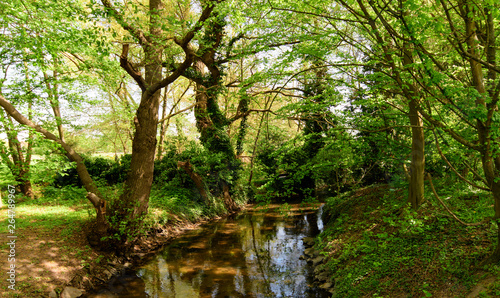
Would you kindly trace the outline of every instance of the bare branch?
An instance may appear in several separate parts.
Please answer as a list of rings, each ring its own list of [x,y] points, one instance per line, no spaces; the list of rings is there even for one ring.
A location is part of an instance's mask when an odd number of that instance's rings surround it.
[[[120,56],[120,65],[137,83],[143,92],[146,91],[146,83],[140,71],[137,71],[133,66],[128,60],[128,58],[129,44],[123,44],[122,47],[122,52]]]
[[[197,103],[195,103],[185,108],[174,113],[169,115],[166,117],[162,119],[158,120],[158,124],[163,122],[175,116],[191,109],[197,105],[199,104]]]

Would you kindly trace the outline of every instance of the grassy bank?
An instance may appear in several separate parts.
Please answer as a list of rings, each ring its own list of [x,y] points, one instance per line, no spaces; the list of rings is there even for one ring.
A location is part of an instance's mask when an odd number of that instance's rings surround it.
[[[88,286],[93,283],[93,275],[99,273],[99,268],[108,262],[113,256],[108,253],[96,251],[87,243],[86,233],[89,222],[95,218],[95,211],[86,198],[84,189],[73,187],[54,188],[46,187],[43,192],[38,191],[38,199],[30,200],[16,195],[15,236],[17,236],[15,249],[16,283],[14,292],[9,287],[5,277],[1,282],[0,297],[47,297],[52,290],[59,294],[67,284],[74,284],[74,278],[79,278],[81,284]],[[195,202],[186,201],[185,197],[172,194],[168,197],[163,191],[153,189],[150,201],[149,213],[145,221],[144,235],[162,234],[162,240],[168,240],[183,228],[197,222],[224,214],[224,210],[217,204],[210,208]],[[8,226],[7,218],[6,192],[2,196],[0,235],[4,240],[0,244],[0,260],[1,268],[6,269],[13,263],[8,261],[8,253],[10,249],[7,244]],[[117,197],[120,190],[115,187],[102,188],[106,198]]]
[[[328,258],[327,266],[335,283],[336,297],[465,297],[473,291],[477,297],[500,297],[500,265],[480,266],[481,262],[492,252],[496,244],[496,223],[490,223],[478,226],[465,226],[456,221],[439,203],[433,196],[427,183],[425,202],[419,210],[413,212],[406,204],[407,192],[405,187],[396,185],[378,185],[343,194],[327,200],[325,211],[328,215],[329,219],[324,231],[319,237],[317,245]],[[484,217],[493,215],[491,194],[474,191],[467,186],[442,179],[434,181],[437,191],[454,213],[465,222],[480,222]]]

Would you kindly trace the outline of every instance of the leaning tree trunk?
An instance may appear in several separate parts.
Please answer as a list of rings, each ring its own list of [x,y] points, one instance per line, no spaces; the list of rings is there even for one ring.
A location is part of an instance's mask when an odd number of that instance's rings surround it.
[[[206,205],[210,204],[209,196],[208,196],[204,181],[203,180],[201,176],[193,170],[192,166],[189,160],[185,162],[179,161],[178,162],[178,168],[180,168],[184,169],[187,174],[188,174],[195,184],[195,185],[203,200],[205,201]]]
[[[35,124],[17,111],[12,104],[8,101],[0,94],[0,106],[14,119],[19,123],[27,126],[42,134],[47,139],[54,141],[61,145],[66,152],[66,156],[72,161],[76,163],[76,170],[84,186],[88,193],[87,197],[96,209],[96,219],[95,234],[105,236],[109,226],[109,225],[106,219],[106,201],[102,199],[99,191],[89,174],[83,162],[83,160],[77,152],[73,148],[45,129]]]

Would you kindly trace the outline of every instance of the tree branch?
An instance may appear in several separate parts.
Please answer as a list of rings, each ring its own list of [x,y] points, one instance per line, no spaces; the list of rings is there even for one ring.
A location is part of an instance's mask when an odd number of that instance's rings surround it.
[[[120,65],[137,83],[143,92],[146,91],[146,83],[140,71],[137,71],[133,66],[128,60],[128,58],[129,44],[123,44],[122,47],[122,52],[120,56]]]
[[[482,187],[473,183],[458,173],[458,172],[448,160],[440,148],[437,136],[434,130],[432,130],[433,134],[434,134],[435,138],[436,147],[441,157],[452,170],[459,178],[468,184],[476,188],[488,191],[491,191],[491,189],[484,187]]]
[[[249,115],[250,113],[255,112],[271,113],[275,115],[277,114],[273,111],[269,109],[251,109],[243,113],[239,113],[229,119],[228,119],[231,123],[239,119]]]
[[[483,221],[476,223],[468,223],[464,222],[457,217],[446,205],[439,197],[436,191],[432,182],[432,179],[429,173],[427,173],[428,179],[429,180],[432,191],[435,197],[440,203],[447,211],[450,215],[460,223],[466,226],[477,226],[482,225],[486,223],[488,223],[494,218],[488,217],[483,220]]]
[[[109,0],[102,0],[102,2],[109,14],[113,16],[114,18],[122,28],[126,30],[134,37],[138,40],[140,45],[142,46],[147,45],[150,43],[143,31],[132,26],[125,21],[123,15],[116,10],[113,6]]]
[[[179,114],[191,109],[200,103],[195,103],[187,107],[172,114],[171,114],[164,118],[160,120],[158,120],[158,124],[163,122]]]

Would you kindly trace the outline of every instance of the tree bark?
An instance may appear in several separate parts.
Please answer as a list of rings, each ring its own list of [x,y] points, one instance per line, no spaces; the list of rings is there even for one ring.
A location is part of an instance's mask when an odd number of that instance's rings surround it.
[[[158,115],[161,93],[161,89],[151,90],[151,86],[155,85],[161,82],[162,78],[162,48],[153,44],[143,45],[146,61],[144,82],[146,87],[142,90],[141,100],[134,119],[135,131],[134,138],[132,144],[132,152],[130,170],[124,187],[124,191],[120,198],[122,205],[118,207],[122,216],[122,220],[128,220],[133,221],[146,214],[148,209],[150,192],[153,180],[154,163],[157,141],[157,131]],[[162,5],[160,0],[150,0],[150,5],[149,9],[150,17],[150,35],[155,38],[159,38],[161,34],[161,29],[158,24]],[[124,48],[122,55],[126,55],[128,50]]]
[[[204,22],[210,17],[215,5],[211,2],[204,6],[200,16],[195,25],[180,39],[176,37],[172,38],[174,43],[178,45],[185,53],[185,59],[172,73],[164,78],[162,72],[163,67],[162,52],[164,47],[162,39],[162,12],[163,6],[161,0],[149,0],[149,32],[145,33],[140,28],[126,22],[121,12],[114,8],[110,0],[103,0],[102,2],[106,9],[117,21],[121,26],[137,39],[145,55],[145,75],[138,71],[128,59],[129,44],[123,44],[120,59],[120,65],[135,81],[141,90],[141,100],[134,119],[135,132],[132,144],[132,153],[130,170],[124,186],[124,191],[119,200],[117,208],[118,220],[134,230],[142,220],[142,216],[146,214],[148,210],[150,190],[152,186],[155,154],[157,142],[157,136],[158,114],[161,90],[176,80],[192,64],[194,57],[194,50],[190,43],[198,31],[204,26]]]
[[[196,96],[195,94],[196,104],[195,111],[196,125],[201,136],[200,141],[207,150],[213,153],[223,153],[226,159],[227,170],[233,172],[238,169],[233,169],[234,165],[238,163],[227,132],[224,128],[227,124],[227,119],[220,113],[217,101],[217,90],[221,88],[220,83],[220,72],[216,69],[210,70],[211,80],[211,84],[207,84],[200,82],[196,82]],[[227,210],[230,211],[237,209],[237,205],[234,201],[231,195],[232,190],[228,181],[221,180],[222,187],[221,191],[224,204]],[[194,68],[201,77],[205,76],[205,62],[198,61],[194,64]]]
[[[33,133],[29,132],[28,146],[26,149],[26,156],[24,156],[22,147],[17,136],[19,134],[14,129],[14,125],[11,117],[7,114],[5,118],[1,112],[4,129],[7,135],[8,147],[9,147],[6,153],[2,147],[3,158],[14,177],[20,188],[21,192],[24,195],[30,198],[34,198],[34,195],[30,178],[30,169],[32,145]]]
[[[163,144],[166,131],[168,127],[168,122],[166,123],[165,121],[160,123],[160,132],[158,148],[157,157],[158,160],[161,160],[163,152]],[[162,101],[162,119],[166,117],[167,99],[168,89],[166,88],[165,87],[164,94]]]
[[[408,199],[413,209],[417,209],[422,204],[424,195],[424,175],[425,165],[424,144],[425,140],[424,137],[423,122],[418,111],[416,106],[417,104],[413,98],[409,104],[410,111],[409,115],[412,133],[412,147],[410,171],[409,190],[409,195]]]
[[[409,192],[408,200],[414,210],[416,209],[422,204],[424,196],[424,182],[425,160],[424,147],[425,141],[424,137],[423,122],[422,118],[418,110],[418,97],[420,96],[418,88],[414,82],[404,82],[402,88],[405,89],[405,94],[408,101],[409,111],[408,117],[410,121],[412,137],[411,160],[410,169]],[[414,63],[412,48],[411,44],[404,41],[402,54],[403,56],[403,67],[409,70],[410,73],[414,71],[412,64]],[[404,11],[401,5],[402,17],[401,15],[402,20],[408,17],[409,13],[408,11]],[[407,32],[407,35],[412,36],[412,32]]]
[[[464,3],[464,12],[463,17],[465,25],[468,60],[472,79],[472,84],[479,94],[475,102],[476,106],[482,106],[488,110],[488,115],[492,115],[491,111],[497,109],[496,104],[498,101],[498,94],[490,93],[492,103],[487,104],[485,99],[488,94],[484,79],[482,66],[478,61],[478,38],[477,34],[478,30],[476,22],[470,15],[472,13],[471,7],[468,3]],[[476,121],[482,165],[485,176],[493,195],[494,203],[495,219],[500,225],[500,182],[498,178],[499,171],[498,167],[498,157],[494,158],[496,149],[492,138],[491,127],[488,123],[490,122],[489,116],[484,122],[478,117]],[[484,262],[489,263],[498,263],[500,260],[500,228],[499,226],[497,247],[491,256]],[[494,41],[489,38],[488,41],[491,43],[486,50],[488,62],[494,66],[496,63]],[[490,37],[494,32],[493,20],[490,12],[486,11],[487,15],[487,25]],[[494,81],[496,78],[496,73],[490,69],[488,76],[489,81]]]
[[[210,201],[202,178],[198,173],[194,172],[191,165],[189,160],[185,162],[179,161],[178,162],[178,168],[180,168],[184,169],[196,185],[198,191],[205,202],[207,206],[210,205]]]

